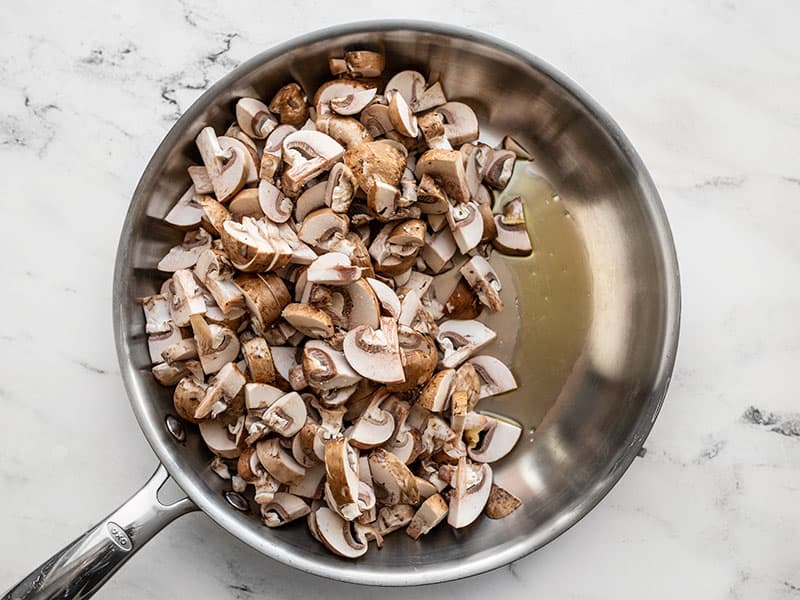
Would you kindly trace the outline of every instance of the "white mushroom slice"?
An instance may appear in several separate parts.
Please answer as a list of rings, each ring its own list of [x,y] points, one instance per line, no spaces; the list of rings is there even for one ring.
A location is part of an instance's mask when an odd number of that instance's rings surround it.
[[[456,254],[457,244],[452,232],[448,227],[433,235],[426,234],[427,243],[422,249],[420,254],[431,272],[435,274],[440,273],[453,257]]]
[[[340,115],[347,116],[354,115],[360,112],[368,105],[372,102],[377,92],[377,88],[369,88],[367,89],[360,89],[342,96],[330,98],[329,103],[330,109],[334,112]]]
[[[177,325],[170,321],[168,331],[148,335],[148,348],[151,360],[153,364],[157,364],[163,362],[162,353],[167,348],[181,340],[181,332]]]
[[[393,94],[389,106],[389,117],[394,129],[398,131],[401,135],[414,138],[418,136],[419,132],[417,120],[408,104],[402,94]]]
[[[240,348],[240,343],[234,332],[226,327],[214,324],[209,325],[201,315],[196,315],[191,318],[191,324],[197,344],[199,358],[205,374],[215,373],[225,364],[235,360]]]
[[[428,147],[432,149],[436,148],[448,150],[453,150],[452,146],[446,137],[443,117],[438,113],[432,111],[418,118],[418,125]]]
[[[345,299],[342,314],[349,329],[364,325],[373,328],[379,327],[380,309],[379,300],[368,280],[360,279],[345,287]]]
[[[275,128],[269,135],[265,143],[261,159],[259,171],[259,176],[261,179],[272,180],[282,165],[282,143],[285,138],[299,129],[289,124],[282,124]]]
[[[526,256],[530,255],[532,251],[532,247],[529,234],[527,228],[524,223],[520,224],[509,225],[504,222],[504,215],[496,215],[494,219],[497,231],[497,237],[491,241],[493,246],[502,253],[514,256]]]
[[[393,414],[381,408],[381,403],[387,398],[388,394],[385,390],[379,390],[374,395],[365,410],[356,421],[352,431],[349,435],[351,443],[359,449],[370,449],[381,445],[388,441],[394,432],[395,424]]]
[[[407,281],[403,286],[407,289],[416,291],[420,298],[424,298],[433,280],[432,276],[412,270]]]
[[[329,252],[320,256],[310,264],[306,274],[308,282],[313,283],[338,286],[348,285],[361,278],[362,272],[361,267],[353,266],[350,259],[347,255],[337,252]]]
[[[358,472],[360,481],[359,485],[358,504],[361,514],[357,519],[361,524],[374,523],[377,517],[377,512],[376,501],[371,473],[367,456],[360,456]]]
[[[192,165],[186,168],[193,185],[195,194],[213,194],[213,187],[207,169],[202,165]]]
[[[337,163],[332,167],[326,184],[324,198],[325,205],[329,206],[334,212],[341,213],[347,213],[357,188],[357,183],[350,169],[343,163]]]
[[[420,298],[418,294],[415,290],[409,290],[403,298],[401,306],[401,314],[397,321],[398,325],[411,326],[416,319],[418,313],[422,306]]]
[[[315,514],[315,521],[316,531],[323,544],[332,552],[346,558],[357,558],[364,555],[369,547],[366,541],[356,539],[351,528],[351,523],[345,520],[333,511],[326,507],[320,507]]]
[[[326,390],[348,387],[358,383],[361,377],[350,365],[344,353],[335,350],[329,345],[321,341],[311,340],[304,345],[302,362],[304,374],[310,386],[315,389]]]
[[[247,383],[244,389],[246,410],[250,413],[261,414],[279,399],[287,394],[278,388],[268,384],[262,383]]]
[[[162,351],[162,357],[166,362],[170,364],[197,358],[197,346],[195,340],[191,338],[185,338],[169,346]]]
[[[410,407],[407,402],[402,401],[397,403],[392,410],[395,423],[395,429],[390,438],[385,445],[385,448],[396,456],[406,464],[412,463],[417,457],[421,449],[421,437],[419,432],[407,425],[407,419],[410,411]]]
[[[517,497],[508,491],[493,483],[485,509],[486,516],[491,519],[499,519],[507,517],[522,505],[522,501]]]
[[[261,469],[261,474],[252,482],[254,486],[254,499],[257,504],[262,505],[267,504],[273,500],[275,495],[280,489],[281,483],[273,477]]]
[[[369,464],[375,486],[375,492],[377,500],[384,505],[391,506],[399,504],[409,504],[416,505],[419,501],[419,490],[414,476],[405,464],[397,457],[390,452],[382,448],[377,448],[369,455]]]
[[[516,158],[515,153],[509,150],[491,150],[482,170],[482,176],[484,181],[493,188],[501,190],[505,188],[512,174]]]
[[[295,218],[298,223],[303,222],[306,217],[312,212],[325,207],[326,203],[326,199],[327,181],[323,181],[307,188],[297,199],[295,203]]]
[[[258,195],[259,205],[264,214],[275,223],[284,223],[291,217],[293,206],[292,201],[284,195],[274,184],[267,180],[262,179],[259,184],[258,189]]]
[[[146,323],[145,328],[146,333],[150,334],[155,333],[164,333],[170,331],[170,323],[172,318],[170,312],[170,303],[166,296],[161,294],[157,294],[143,298],[142,303]]]
[[[440,492],[441,491],[438,486],[430,481],[419,476],[417,476],[416,479],[420,493],[420,498],[424,500]]]
[[[436,149],[429,149],[417,161],[415,172],[416,177],[420,178],[427,173],[440,184],[451,200],[455,202],[465,202],[469,200],[470,195],[463,163],[460,153],[454,150]]]
[[[238,458],[240,450],[236,443],[235,439],[230,435],[226,426],[220,420],[207,420],[199,423],[199,430],[202,438],[209,450],[218,456],[228,459]]]
[[[472,202],[465,202],[451,207],[447,217],[449,226],[458,247],[461,252],[465,254],[477,246],[480,242],[482,238],[484,229],[483,220],[476,204]]]
[[[241,157],[244,164],[245,176],[245,184],[252,184],[258,182],[259,178],[258,169],[256,163],[258,155],[256,149],[252,148],[237,138],[225,136],[219,136],[218,141],[222,150],[232,152],[234,157]],[[238,191],[229,196],[233,197]]]
[[[197,405],[194,415],[194,419],[203,419],[209,416],[214,417],[225,410],[234,398],[239,394],[246,382],[245,378],[235,363],[229,362],[224,365],[215,376],[211,378],[202,401]]]
[[[193,416],[197,407],[205,396],[206,392],[208,386],[203,382],[203,375],[201,370],[199,379],[195,374],[185,376],[178,381],[173,393],[173,405],[178,415],[183,419],[189,422],[197,424],[201,421]]]
[[[401,310],[401,303],[397,295],[394,290],[384,283],[374,278],[366,278],[367,282],[372,289],[376,296],[384,313],[388,316],[395,319],[399,318]]]
[[[188,188],[164,218],[165,222],[175,227],[182,229],[190,229],[199,227],[204,213],[202,208],[197,202],[195,198],[196,194],[201,193],[196,190],[196,186],[193,185]]]
[[[422,213],[428,215],[429,222],[432,215],[441,214],[447,214],[450,204],[448,196],[443,187],[432,175],[426,173],[421,176],[417,189],[417,203]]]
[[[327,338],[332,336],[334,332],[334,327],[333,322],[329,314],[322,310],[306,304],[296,303],[290,303],[284,309],[282,315],[290,324],[305,335],[312,338]]]
[[[317,462],[306,466],[306,474],[303,480],[298,484],[289,487],[289,492],[303,498],[314,499],[318,499],[322,497],[322,484],[326,475],[325,466],[321,463]],[[297,436],[293,439],[297,440]]]
[[[501,361],[493,356],[485,355],[481,355],[469,358],[469,363],[472,364],[480,378],[481,382],[479,397],[481,399],[504,393],[515,389],[518,387],[515,379],[509,368]]]
[[[371,104],[362,111],[360,117],[360,121],[366,128],[371,137],[376,138],[394,130],[394,127],[389,116],[389,107],[381,104]]]
[[[445,104],[447,100],[440,83],[437,81],[429,86],[424,92],[420,98],[413,104],[412,108],[415,113],[422,112]]]
[[[448,512],[448,507],[447,503],[441,495],[436,493],[425,500],[415,514],[407,528],[406,532],[411,538],[416,540],[422,535],[426,534],[437,525],[444,520]]]
[[[179,381],[185,377],[190,375],[194,378],[203,378],[203,373],[199,362],[191,360],[170,363],[163,362],[153,366],[152,371],[154,377],[161,385],[168,386],[173,386],[179,383]]]
[[[231,147],[226,150],[222,148],[213,127],[205,127],[197,136],[196,143],[212,183],[215,195],[219,202],[225,202],[234,196],[244,185],[247,177],[246,159],[248,156],[247,152],[235,147]]]
[[[387,220],[395,215],[398,205],[400,197],[400,192],[397,187],[382,181],[376,181],[368,193],[368,207],[381,218],[383,218]]]
[[[479,350],[495,339],[496,333],[477,320],[447,320],[440,325],[440,330],[437,340],[444,353],[444,357],[441,362],[442,366],[446,368],[455,368]]]
[[[498,292],[503,288],[501,282],[496,272],[486,259],[479,255],[473,257],[461,267],[460,271],[466,280],[473,289],[481,302],[487,306],[494,312],[500,312],[503,308],[503,302]]]
[[[491,490],[492,480],[492,471],[488,464],[472,465],[467,463],[463,456],[459,461],[456,471],[452,494],[450,498],[448,520],[448,524],[454,528],[463,528],[475,521],[480,515],[486,505]]]
[[[482,415],[486,417],[485,423],[477,433],[478,441],[474,447],[468,447],[468,454],[471,459],[477,462],[486,463],[496,462],[504,457],[514,448],[522,433],[522,426],[518,423],[505,419],[500,419],[486,415]]]
[[[416,106],[419,99],[423,96],[425,89],[425,78],[421,73],[411,70],[406,70],[396,73],[387,83],[384,90],[384,94],[388,97],[392,96],[396,93],[402,95],[407,104],[412,107]]]
[[[284,437],[292,437],[298,433],[305,423],[307,414],[306,406],[300,395],[296,392],[291,392],[274,401],[264,412],[262,418],[263,422],[274,432]]]
[[[278,527],[295,520],[304,517],[310,513],[310,508],[306,502],[301,498],[290,493],[282,492],[276,492],[271,502],[262,505],[260,510],[263,522],[270,528]]]
[[[415,512],[414,507],[408,504],[400,504],[393,506],[384,506],[378,513],[376,522],[378,530],[382,535],[386,535],[407,526],[411,521]]]
[[[233,281],[234,269],[227,257],[221,252],[210,249],[203,252],[199,257],[194,269],[195,274],[205,286],[223,313],[228,313],[244,301],[241,290]]]
[[[502,139],[501,146],[503,149],[512,151],[516,156],[518,158],[522,160],[533,160],[533,156],[521,143],[511,136],[507,135]]]
[[[445,132],[448,139],[453,146],[457,146],[477,139],[479,134],[479,127],[477,118],[473,110],[466,104],[459,102],[446,102],[435,110],[444,117],[445,123]]]
[[[321,173],[327,170],[343,156],[344,149],[338,142],[331,137],[318,131],[301,130],[288,135],[282,142],[283,159],[289,167],[282,176],[284,183],[284,193],[299,192],[303,185]]]
[[[399,350],[396,322],[392,318],[381,317],[381,329],[376,330],[365,325],[359,326],[349,331],[345,337],[344,344],[344,354],[352,368],[365,378],[385,383],[399,382],[404,381],[404,375],[402,361]]]
[[[329,208],[322,208],[312,212],[305,217],[298,232],[299,239],[313,247],[327,251],[337,242],[345,237],[349,230],[348,219],[336,213]]]
[[[451,388],[455,377],[455,369],[444,369],[435,374],[427,384],[421,393],[416,403],[432,412],[441,412],[447,410],[449,401]]]
[[[351,521],[360,516],[361,511],[358,505],[359,483],[360,485],[359,474],[358,452],[351,447],[346,438],[337,438],[329,441],[325,446],[325,465],[327,477],[326,491],[333,509],[345,519]]]
[[[259,100],[252,98],[242,98],[237,101],[235,110],[237,123],[242,130],[249,136],[256,139],[264,139],[277,127],[278,123],[265,104]]]
[[[284,449],[277,438],[259,440],[256,445],[256,453],[261,464],[270,475],[280,482],[286,485],[296,485],[301,482],[305,474],[305,469],[295,461],[291,454]]]
[[[298,348],[293,347],[275,346],[271,346],[270,348],[276,373],[283,379],[288,382],[290,377],[290,372],[292,368],[298,364]]]
[[[288,246],[291,252],[291,256],[289,259],[290,264],[306,265],[311,264],[318,256],[316,252],[298,238],[297,234],[289,223],[277,224],[276,228],[281,238]]]
[[[202,315],[206,313],[206,305],[202,291],[191,270],[182,269],[175,272],[172,277],[170,309],[171,316],[176,325],[183,327],[189,326],[191,317],[195,315]]]
[[[322,405],[333,408],[345,404],[355,392],[357,387],[356,385],[354,385],[343,388],[328,390],[319,390],[319,400]]]
[[[317,90],[314,97],[314,105],[318,118],[331,113],[334,109],[334,105],[338,105],[349,114],[356,114],[371,102],[377,90],[361,82],[347,79],[336,79],[322,84]],[[349,109],[363,103],[361,107],[349,113]],[[362,92],[367,92],[366,96],[355,97]]]
[[[160,260],[157,267],[160,271],[169,272],[174,272],[179,270],[192,268],[196,263],[200,254],[205,250],[211,247],[211,237],[208,232],[203,229],[198,229],[187,232],[184,237],[182,244],[174,247]]]

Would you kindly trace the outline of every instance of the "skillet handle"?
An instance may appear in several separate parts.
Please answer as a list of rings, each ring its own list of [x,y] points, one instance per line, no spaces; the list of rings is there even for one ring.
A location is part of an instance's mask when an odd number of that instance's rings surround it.
[[[178,517],[198,509],[188,497],[169,505],[164,505],[158,500],[157,493],[170,476],[162,464],[158,469],[142,488],[116,510],[87,532],[38,567],[3,596],[1,600],[43,599],[76,599],[89,598],[132,556],[160,530]]]

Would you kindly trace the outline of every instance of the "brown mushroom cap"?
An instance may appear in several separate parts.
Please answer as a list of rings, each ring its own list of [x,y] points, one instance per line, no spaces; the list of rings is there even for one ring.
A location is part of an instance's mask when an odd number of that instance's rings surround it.
[[[406,532],[412,539],[417,539],[428,532],[446,518],[448,511],[448,504],[440,494],[436,493],[426,499],[417,511],[411,521]]]
[[[307,98],[299,84],[293,82],[285,85],[279,89],[269,104],[269,110],[273,113],[278,114],[281,124],[285,124],[300,127],[306,122],[308,115]]]
[[[305,335],[312,338],[327,338],[332,336],[334,332],[334,328],[332,320],[329,314],[324,311],[307,304],[297,303],[290,303],[284,309],[282,315],[290,324]]]
[[[499,486],[493,483],[485,509],[486,516],[491,519],[502,519],[509,515],[522,505],[522,501],[516,496]]]
[[[429,337],[407,326],[399,326],[398,331],[398,338],[405,379],[403,383],[390,383],[386,385],[389,390],[398,392],[407,391],[425,384],[430,380],[436,368],[438,360],[438,353],[435,345]]]
[[[382,142],[367,142],[354,147],[350,148],[343,154],[343,160],[353,174],[359,186],[368,195],[378,180],[392,187],[398,186],[405,166],[405,156],[398,150],[392,146]]]
[[[178,383],[173,393],[173,401],[175,409],[180,417],[192,423],[199,423],[203,420],[194,417],[195,411],[205,395],[207,386],[203,382],[198,380],[191,376],[187,376],[182,378]]]
[[[241,348],[242,354],[246,362],[249,374],[252,381],[259,383],[269,384],[275,382],[275,370],[270,349],[266,341],[263,337],[256,336],[241,342]]]
[[[421,406],[431,411],[440,412],[447,409],[450,393],[455,376],[455,369],[443,369],[435,374],[426,385],[416,402]]]
[[[458,151],[435,148],[427,151],[417,160],[415,175],[419,178],[426,174],[437,180],[451,199],[456,202],[467,202],[470,197],[463,162]]]

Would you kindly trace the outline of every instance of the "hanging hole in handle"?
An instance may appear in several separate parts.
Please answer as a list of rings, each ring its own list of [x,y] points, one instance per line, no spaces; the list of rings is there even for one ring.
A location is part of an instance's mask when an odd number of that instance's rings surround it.
[[[156,497],[161,504],[166,506],[170,506],[186,498],[186,494],[178,485],[173,478],[169,477],[158,489],[156,493]]]

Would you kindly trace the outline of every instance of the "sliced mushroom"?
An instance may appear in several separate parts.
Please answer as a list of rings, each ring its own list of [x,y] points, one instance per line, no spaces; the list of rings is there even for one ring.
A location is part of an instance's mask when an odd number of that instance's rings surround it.
[[[400,504],[417,504],[419,500],[419,490],[414,476],[406,465],[400,459],[390,452],[382,448],[377,448],[369,455],[369,463],[375,486],[376,499],[383,504],[389,506]]]
[[[254,414],[261,414],[279,399],[283,397],[286,393],[278,388],[265,383],[251,383],[245,384],[245,405],[248,412]]]
[[[340,105],[344,110],[343,114],[356,114],[371,102],[377,90],[366,83],[350,79],[336,79],[323,83],[317,90],[313,99],[315,109],[318,118],[331,113],[334,109],[334,105]],[[360,94],[367,91],[365,95]]]
[[[326,476],[324,464],[317,462],[306,465],[306,474],[303,480],[299,484],[289,487],[289,492],[300,497],[312,499],[318,499],[322,498],[324,484],[323,482]],[[295,436],[296,441],[299,436]]]
[[[345,116],[349,116],[357,114],[373,101],[377,91],[376,87],[375,88],[359,89],[341,96],[330,98],[328,102],[330,109],[337,114]]]
[[[327,182],[323,181],[307,188],[297,199],[295,203],[295,218],[298,223],[302,222],[312,212],[325,207],[325,194],[327,187]]]
[[[499,486],[493,483],[485,509],[486,516],[491,519],[501,519],[507,517],[522,505],[522,501],[516,496]]]
[[[345,51],[344,60],[348,74],[353,77],[363,77],[368,78],[375,77],[379,77],[382,73],[385,66],[385,59],[383,55],[377,52],[364,50]]]
[[[197,358],[197,345],[194,339],[190,338],[185,338],[169,346],[162,351],[162,357],[167,363],[171,364]]]
[[[398,331],[398,340],[404,372],[404,380],[403,384],[393,383],[388,384],[388,388],[393,391],[407,391],[427,383],[431,378],[436,368],[438,360],[438,355],[435,345],[429,337],[407,326],[399,326]],[[409,293],[416,295],[416,291]]]
[[[241,348],[251,380],[258,383],[269,384],[275,382],[275,370],[270,349],[264,337],[256,336],[241,342]]]
[[[214,419],[212,420],[205,420],[199,423],[199,431],[204,442],[211,452],[222,458],[229,459],[233,459],[239,456],[241,451],[234,438],[230,435],[227,427],[220,420]]]
[[[498,292],[502,289],[500,280],[495,271],[486,259],[480,256],[474,256],[466,263],[461,267],[460,271],[466,280],[476,293],[481,302],[487,306],[494,312],[498,312],[503,309],[503,303]]]
[[[444,369],[435,374],[427,384],[421,393],[417,401],[419,405],[433,412],[441,412],[447,409],[453,382],[455,377],[455,369]]]
[[[298,433],[305,423],[306,419],[306,406],[300,395],[296,392],[291,392],[274,401],[264,412],[262,416],[262,421],[266,424],[270,431],[274,432],[284,437],[293,437]]]
[[[271,528],[278,527],[287,523],[303,517],[310,513],[310,508],[306,502],[301,498],[292,494],[284,492],[276,492],[271,502],[261,505],[261,514],[264,524]]]
[[[504,457],[514,448],[522,433],[522,428],[520,424],[507,420],[484,415],[486,419],[485,423],[478,431],[478,441],[474,447],[468,447],[468,454],[471,459],[477,462],[486,463],[496,462]]]
[[[204,375],[199,361],[193,360],[187,360],[170,363],[165,362],[154,365],[151,370],[155,379],[163,386],[173,386],[179,383],[181,379],[190,375],[201,381]]]
[[[526,256],[532,253],[530,238],[525,222],[523,203],[521,197],[516,197],[503,207],[503,214],[494,216],[497,229],[497,236],[492,243],[497,250],[506,254],[517,256]]]
[[[448,507],[447,503],[441,495],[436,493],[425,500],[415,514],[408,526],[406,532],[411,538],[416,540],[422,535],[426,534],[437,525],[444,520],[448,512]]]
[[[145,317],[145,332],[149,334],[156,333],[170,332],[171,329],[170,324],[172,317],[170,311],[170,303],[167,297],[161,293],[156,295],[148,296],[142,299],[142,305]]]
[[[435,274],[441,272],[453,257],[456,253],[457,245],[453,233],[448,227],[439,232],[426,236],[426,244],[421,251],[421,256],[430,271]]]
[[[236,138],[225,136],[219,136],[218,141],[222,149],[227,152],[230,151],[234,157],[241,157],[244,164],[245,176],[245,184],[253,184],[259,181],[257,164],[258,158],[258,154],[254,147],[247,144]],[[232,198],[239,192],[234,192]]]
[[[496,333],[477,320],[447,320],[440,325],[440,330],[437,340],[444,353],[444,357],[441,362],[442,366],[446,368],[455,368],[479,350],[495,339]]]
[[[482,176],[484,181],[493,188],[501,190],[505,188],[511,177],[516,159],[515,152],[508,150],[491,150],[482,171]]]
[[[472,465],[467,463],[463,456],[459,461],[456,471],[453,489],[449,504],[448,524],[454,528],[463,528],[475,521],[480,515],[486,505],[491,490],[492,480],[492,471],[488,464]]]
[[[202,165],[192,165],[186,168],[194,187],[194,193],[199,194],[213,194],[213,187],[207,169]]]
[[[282,176],[283,188],[284,193],[291,196],[297,196],[304,185],[313,178],[327,170],[343,156],[344,149],[338,142],[331,137],[318,131],[301,130],[288,135],[282,142],[283,159],[289,168],[285,170]]]
[[[390,145],[379,141],[377,142],[367,142],[348,149],[343,156],[344,162],[352,172],[360,187],[368,196],[378,181],[393,187],[398,186],[405,166],[405,157],[401,151]]]
[[[395,319],[399,318],[401,310],[401,303],[394,290],[384,283],[374,278],[367,278],[366,281],[372,289],[380,304],[382,310],[385,315]]]
[[[284,223],[291,217],[293,206],[292,202],[270,181],[262,179],[259,184],[258,193],[259,206],[261,210],[270,220],[276,223]]]
[[[345,438],[335,438],[325,444],[325,466],[327,475],[326,490],[333,504],[332,508],[346,520],[351,521],[360,516],[361,511],[358,505],[358,498],[360,481],[358,471],[358,452],[353,449]]]
[[[303,371],[310,386],[315,389],[326,390],[348,387],[358,383],[361,377],[350,365],[344,353],[336,351],[324,342],[313,340],[305,344],[302,361]]]
[[[417,190],[417,203],[422,213],[427,215],[429,222],[433,226],[433,222],[432,217],[439,214],[444,215],[449,211],[450,204],[446,193],[443,187],[430,175],[426,173],[421,177]],[[438,230],[434,227],[434,231]]]
[[[402,94],[393,94],[389,106],[389,110],[388,114],[394,129],[404,136],[416,138],[419,132],[417,120],[408,104]]]
[[[533,160],[533,156],[521,143],[511,136],[507,135],[502,139],[501,146],[503,149],[512,151],[518,159],[525,160]]]
[[[210,196],[206,195],[198,195],[196,200],[203,210],[204,216],[201,222],[202,227],[214,235],[221,235],[224,223],[232,217],[225,206]]]
[[[164,218],[165,222],[180,229],[194,229],[200,225],[203,214],[202,208],[198,203],[196,199],[196,195],[202,192],[197,191],[196,185],[192,185],[185,192]],[[204,170],[205,171],[204,167],[198,167]]]
[[[290,324],[305,335],[309,337],[317,339],[322,338],[327,338],[333,335],[334,331],[334,327],[330,315],[323,311],[307,304],[295,303],[290,303],[284,309],[282,315]]]
[[[284,449],[277,438],[261,439],[256,445],[256,451],[259,461],[267,472],[278,481],[286,485],[296,485],[301,482],[305,474],[305,469],[295,461],[291,454]]]
[[[427,150],[417,161],[415,175],[420,178],[427,174],[436,180],[443,188],[449,198],[456,202],[468,202],[470,195],[463,163],[459,151],[440,149]]]
[[[370,133],[366,126],[355,118],[342,116],[331,114],[327,114],[318,118],[316,122],[317,128],[320,132],[328,135],[348,149],[351,149],[364,143],[373,141],[373,137]]]
[[[192,423],[200,423],[202,419],[195,418],[195,414],[197,407],[204,397],[207,388],[206,384],[192,376],[185,376],[177,384],[173,393],[173,403],[176,411],[180,417]]]
[[[294,125],[282,124],[275,128],[270,134],[265,143],[260,163],[259,172],[260,179],[272,180],[280,169],[283,163],[282,156],[282,143],[285,138],[298,130]]]
[[[236,277],[234,281],[241,290],[256,333],[261,333],[279,318],[283,309],[291,300],[285,284],[279,277],[272,275],[243,274]]]
[[[440,82],[437,81],[432,84],[423,92],[422,96],[413,103],[412,108],[416,114],[442,105],[447,102],[445,95]]]
[[[258,139],[264,139],[272,132],[277,125],[277,121],[263,102],[254,98],[242,98],[237,101],[235,112],[238,125],[248,136]]]
[[[448,150],[452,150],[452,147],[446,136],[443,117],[439,113],[432,111],[418,118],[418,126],[425,140],[428,147],[432,149],[437,148]]]
[[[481,380],[480,397],[481,399],[504,393],[515,389],[518,387],[515,379],[509,368],[502,361],[492,356],[484,355],[474,357],[468,360],[473,365]]]
[[[426,499],[441,491],[437,485],[428,480],[422,477],[418,476],[416,478],[417,482],[420,492],[420,499]]]
[[[388,394],[385,390],[379,390],[374,395],[367,407],[355,423],[350,436],[350,443],[359,449],[370,449],[381,445],[391,438],[395,428],[395,422],[392,414],[381,407],[381,403],[387,398]]]
[[[190,269],[195,265],[201,253],[205,250],[211,247],[211,236],[203,229],[198,229],[187,232],[182,243],[172,248],[159,262],[157,267],[160,271],[173,272],[183,269]]]
[[[392,318],[381,317],[381,328],[377,330],[365,325],[358,326],[348,332],[344,341],[344,353],[347,360],[356,372],[366,378],[376,381],[386,383],[400,382],[404,380],[404,375],[402,361],[399,349],[396,323]]]
[[[313,247],[326,251],[337,242],[347,235],[349,228],[348,220],[327,207],[313,211],[305,217],[298,232],[299,239]]]
[[[461,320],[474,319],[480,315],[482,308],[481,304],[476,293],[461,277],[444,305],[444,313],[448,318]]]
[[[306,273],[307,281],[310,283],[339,286],[348,285],[361,278],[362,268],[352,265],[349,257],[344,254],[337,252],[329,252],[320,256],[310,264]]]
[[[243,302],[243,295],[240,289],[233,281],[234,270],[232,265],[225,255],[221,252],[209,249],[203,252],[199,257],[194,270],[196,276],[205,286],[223,313],[228,313]]]
[[[420,432],[408,425],[408,418],[410,411],[410,405],[404,401],[396,401],[391,409],[395,424],[395,429],[390,438],[383,447],[396,456],[407,465],[413,462],[418,456],[422,449],[421,444],[421,436]]]
[[[343,163],[337,163],[331,170],[326,184],[324,197],[325,205],[329,206],[334,212],[341,213],[346,213],[349,207],[355,193],[357,184],[353,175],[349,168]]]
[[[148,349],[151,360],[153,364],[157,364],[163,362],[162,354],[164,350],[181,340],[181,331],[174,322],[170,321],[168,327],[168,331],[148,335]]]
[[[473,110],[466,104],[459,102],[448,102],[436,108],[436,112],[443,116],[445,123],[445,133],[449,141],[454,147],[477,139],[479,134],[479,127],[477,118]]]
[[[289,83],[280,88],[271,101],[269,105],[269,111],[279,115],[280,123],[298,127],[302,126],[306,121],[308,116],[307,98],[302,89],[297,83]]]
[[[378,530],[382,535],[386,535],[407,526],[411,521],[415,513],[414,507],[409,504],[399,504],[392,506],[385,506],[379,510],[376,522]]]
[[[213,128],[205,127],[197,136],[196,143],[210,178],[217,200],[221,202],[225,202],[234,196],[243,186],[246,180],[247,172],[245,160],[248,155],[238,148],[231,148],[224,150],[221,146]]]
[[[234,332],[226,327],[214,324],[208,324],[201,315],[193,315],[191,319],[191,325],[197,345],[198,356],[205,373],[210,374],[215,373],[221,369],[224,364],[234,361],[239,352],[240,343]]]
[[[204,419],[210,415],[213,417],[226,409],[228,404],[239,394],[246,382],[245,378],[234,362],[228,362],[220,368],[217,374],[210,380],[204,397],[195,409],[194,419]]]
[[[359,540],[354,536],[351,523],[345,520],[333,511],[326,507],[321,507],[314,514],[315,528],[321,542],[332,552],[346,558],[357,558],[364,555],[368,549],[368,545],[365,540]]]
[[[366,128],[371,137],[376,138],[385,134],[393,130],[394,126],[389,116],[389,106],[375,103],[370,105],[363,110],[360,115],[360,121]]]

